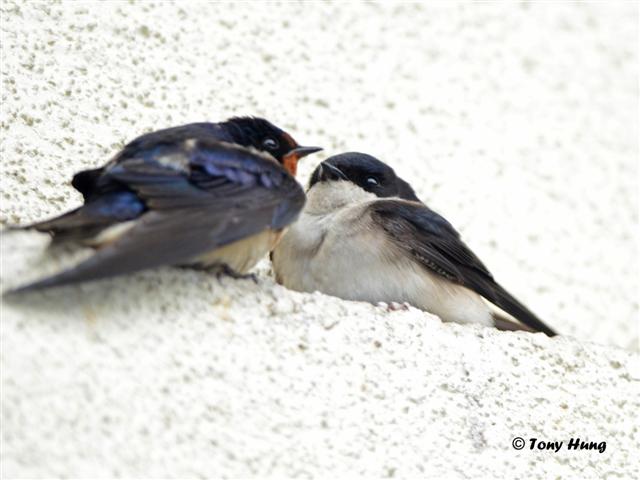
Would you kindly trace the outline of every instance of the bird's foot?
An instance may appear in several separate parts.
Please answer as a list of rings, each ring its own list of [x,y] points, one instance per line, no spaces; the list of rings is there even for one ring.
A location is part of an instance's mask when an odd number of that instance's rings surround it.
[[[386,311],[390,312],[397,311],[408,311],[410,307],[410,305],[406,302],[401,303],[395,302],[385,303],[387,302],[379,302],[377,305],[378,307],[386,309]]]
[[[237,279],[249,279],[258,284],[258,279],[256,275],[252,273],[246,274],[240,274],[226,264],[216,264],[210,265],[195,264],[191,265],[180,265],[179,268],[183,268],[193,270],[215,274],[215,275],[219,282],[225,276]]]
[[[236,279],[252,280],[256,284],[258,284],[258,280],[257,276],[253,273],[243,274],[237,272],[227,265],[224,264],[216,267],[216,275],[219,281],[222,277],[227,276]]]

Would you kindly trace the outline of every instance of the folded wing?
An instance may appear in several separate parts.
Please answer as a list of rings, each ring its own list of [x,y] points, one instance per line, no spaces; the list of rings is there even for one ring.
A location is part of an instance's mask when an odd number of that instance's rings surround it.
[[[459,233],[442,217],[421,203],[401,200],[380,200],[372,204],[370,208],[371,217],[387,232],[388,238],[426,268],[451,281],[471,289],[527,326],[537,331],[541,331],[551,336],[556,335],[554,331],[497,283],[487,268],[461,239]]]
[[[295,179],[267,155],[231,144],[208,140],[185,140],[184,144],[156,147],[154,151],[144,150],[126,160],[108,166],[99,181],[100,187],[115,187],[135,193],[145,206],[145,211],[122,236],[98,250],[94,255],[74,268],[19,289],[25,291],[98,279],[164,265],[186,264],[200,255],[267,229],[279,230],[294,221],[304,205],[305,197],[302,189]]]

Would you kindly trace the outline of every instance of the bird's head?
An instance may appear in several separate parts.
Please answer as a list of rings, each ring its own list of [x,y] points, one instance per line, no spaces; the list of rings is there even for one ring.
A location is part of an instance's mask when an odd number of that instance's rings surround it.
[[[320,182],[348,182],[360,188],[381,198],[396,197],[412,201],[420,201],[411,186],[405,181],[396,175],[395,171],[389,166],[381,161],[369,155],[356,152],[348,152],[331,157],[319,164],[311,176],[309,188]]]
[[[323,149],[319,147],[309,147],[301,146],[286,132],[264,119],[255,117],[234,117],[223,123],[235,143],[248,147],[252,147],[258,150],[269,154],[285,167],[287,171],[295,176],[297,169],[297,162],[303,157]]]

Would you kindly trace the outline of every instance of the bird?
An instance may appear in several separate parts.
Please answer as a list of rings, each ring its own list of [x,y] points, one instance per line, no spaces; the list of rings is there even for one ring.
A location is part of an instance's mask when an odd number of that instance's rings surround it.
[[[297,218],[305,202],[304,190],[295,178],[298,159],[322,149],[301,146],[287,133],[263,118],[253,117],[234,117],[219,123],[194,123],[155,131],[135,138],[102,167],[79,172],[73,177],[72,186],[83,195],[84,205],[51,219],[16,228],[50,233],[53,243],[71,242],[95,248],[95,253],[86,260],[69,269],[13,290],[13,294],[101,279],[161,266],[185,266],[244,278],[250,269],[276,245],[286,227]]]
[[[277,282],[291,289],[306,292],[317,291],[344,299],[374,303],[408,304],[438,316],[444,321],[463,323],[477,323],[505,330],[524,330],[553,336],[557,333],[501,286],[482,262],[463,241],[460,235],[445,218],[432,210],[419,199],[410,184],[398,176],[390,166],[370,155],[357,152],[348,152],[331,157],[320,163],[311,175],[307,191],[307,202],[297,222],[291,226],[271,254],[272,265]]]

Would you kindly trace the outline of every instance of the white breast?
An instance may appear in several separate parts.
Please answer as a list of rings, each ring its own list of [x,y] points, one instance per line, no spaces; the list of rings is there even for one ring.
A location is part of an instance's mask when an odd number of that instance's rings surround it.
[[[389,241],[384,231],[377,227],[367,212],[368,205],[378,198],[360,189],[361,193],[351,191],[329,192],[326,186],[317,191],[315,185],[308,194],[307,206],[298,221],[292,225],[275,250],[272,258],[277,280],[288,288],[307,292],[318,291],[345,299],[372,302],[405,302],[435,314],[444,320],[466,323],[472,322],[493,325],[492,315],[480,295],[430,272]],[[346,182],[331,182],[332,188],[353,185]]]

